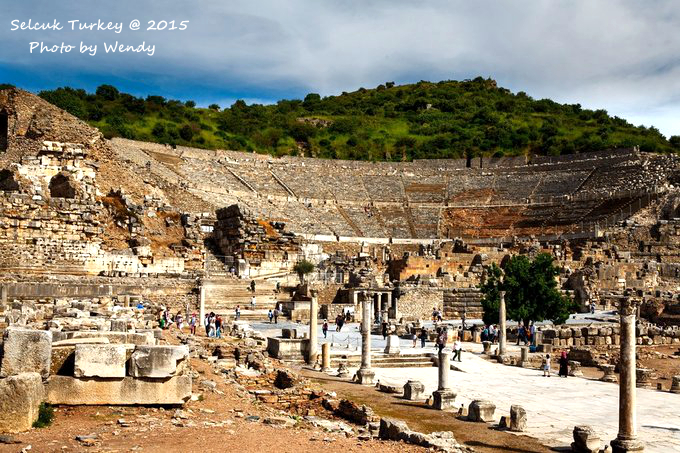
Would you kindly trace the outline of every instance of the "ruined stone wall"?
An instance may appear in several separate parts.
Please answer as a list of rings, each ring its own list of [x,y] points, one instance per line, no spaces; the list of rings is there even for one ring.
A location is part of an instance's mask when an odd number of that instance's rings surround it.
[[[431,318],[433,306],[442,310],[444,305],[444,288],[416,287],[412,288],[400,288],[400,294],[397,306],[399,318],[427,320]]]

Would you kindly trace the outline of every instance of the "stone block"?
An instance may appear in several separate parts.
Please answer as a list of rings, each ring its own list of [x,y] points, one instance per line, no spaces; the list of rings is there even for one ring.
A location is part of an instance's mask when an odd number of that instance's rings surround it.
[[[433,392],[433,408],[439,410],[445,410],[450,409],[454,407],[454,402],[457,394],[451,390],[447,389],[442,390],[437,390]]]
[[[424,391],[424,386],[421,382],[413,380],[408,380],[403,389],[403,395],[404,399],[409,400],[418,400],[422,399]]]
[[[359,369],[356,374],[357,381],[363,385],[373,385],[375,377],[375,372],[370,369]]]
[[[137,346],[130,359],[130,366],[129,368],[130,376],[137,377],[163,378],[172,376],[176,374],[179,363],[188,359],[189,351],[187,346]]]
[[[3,354],[0,370],[0,377],[5,377],[22,373],[32,372],[36,372],[44,378],[48,378],[50,368],[52,335],[51,331],[34,330],[15,327],[8,327],[5,331],[4,337]]]
[[[468,419],[472,421],[479,422],[494,422],[494,414],[496,406],[492,402],[485,400],[475,400],[470,403],[468,410]]]
[[[387,336],[387,342],[384,351],[385,354],[395,355],[400,354],[400,346],[399,337],[394,334]]]
[[[527,424],[527,416],[526,412],[522,406],[516,405],[512,405],[510,411],[510,425],[509,427],[511,431],[522,432],[526,430]]]
[[[124,378],[126,369],[125,366],[127,359],[126,347],[123,345],[101,344],[103,345],[80,344],[75,347],[74,366],[74,377],[81,377]]]
[[[127,332],[127,321],[125,320],[119,320],[113,319],[111,320],[110,321],[110,330],[112,331],[123,332]]]
[[[51,376],[46,385],[47,400],[50,404],[73,405],[182,405],[191,397],[191,376],[183,375],[164,379],[139,378],[127,377],[120,379],[90,378],[78,378],[66,376]]]
[[[591,427],[587,426],[576,426],[573,430],[573,437],[574,441],[571,445],[573,453],[599,453],[600,450],[601,440]]]
[[[0,433],[17,433],[31,429],[33,423],[38,417],[39,406],[44,398],[44,390],[41,375],[32,371],[31,373],[22,373],[5,378],[0,380]]]

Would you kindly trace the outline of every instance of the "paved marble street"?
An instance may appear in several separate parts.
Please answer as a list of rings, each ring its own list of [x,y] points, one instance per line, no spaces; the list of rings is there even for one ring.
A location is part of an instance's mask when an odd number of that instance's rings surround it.
[[[511,404],[518,404],[524,407],[528,416],[528,434],[541,440],[550,446],[565,446],[571,443],[573,426],[581,424],[590,425],[597,431],[603,441],[607,443],[616,437],[618,425],[618,385],[580,378],[543,377],[541,371],[500,365],[490,362],[471,352],[465,352],[461,362],[451,363],[461,371],[451,371],[449,379],[451,386],[457,393],[456,403],[467,406],[473,399],[488,399],[496,405],[496,420],[502,415],[508,415]],[[639,435],[646,444],[646,452],[680,451],[680,413],[677,408],[680,403],[680,395],[637,388],[637,410]],[[392,384],[403,384],[409,379],[421,380],[428,394],[437,389],[437,368],[376,368],[376,379]]]

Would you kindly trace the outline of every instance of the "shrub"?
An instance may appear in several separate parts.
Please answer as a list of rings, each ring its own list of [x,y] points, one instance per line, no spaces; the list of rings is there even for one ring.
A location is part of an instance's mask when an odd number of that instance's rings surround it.
[[[51,425],[54,419],[54,408],[50,405],[44,402],[39,405],[39,412],[38,419],[31,425],[35,428],[43,428],[47,427]]]

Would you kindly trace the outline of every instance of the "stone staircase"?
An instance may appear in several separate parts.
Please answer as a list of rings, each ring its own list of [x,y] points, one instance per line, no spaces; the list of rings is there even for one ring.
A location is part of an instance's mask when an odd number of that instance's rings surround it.
[[[275,308],[277,302],[286,302],[290,300],[290,293],[283,287],[280,292],[276,293],[276,283],[257,279],[255,295],[256,299],[255,311],[250,310],[250,304],[252,293],[250,289],[250,280],[242,280],[229,277],[215,278],[204,281],[205,293],[205,306],[206,312],[212,311],[229,315],[233,314],[235,307],[240,304],[241,312],[241,318],[255,320],[266,319],[267,310]]]

